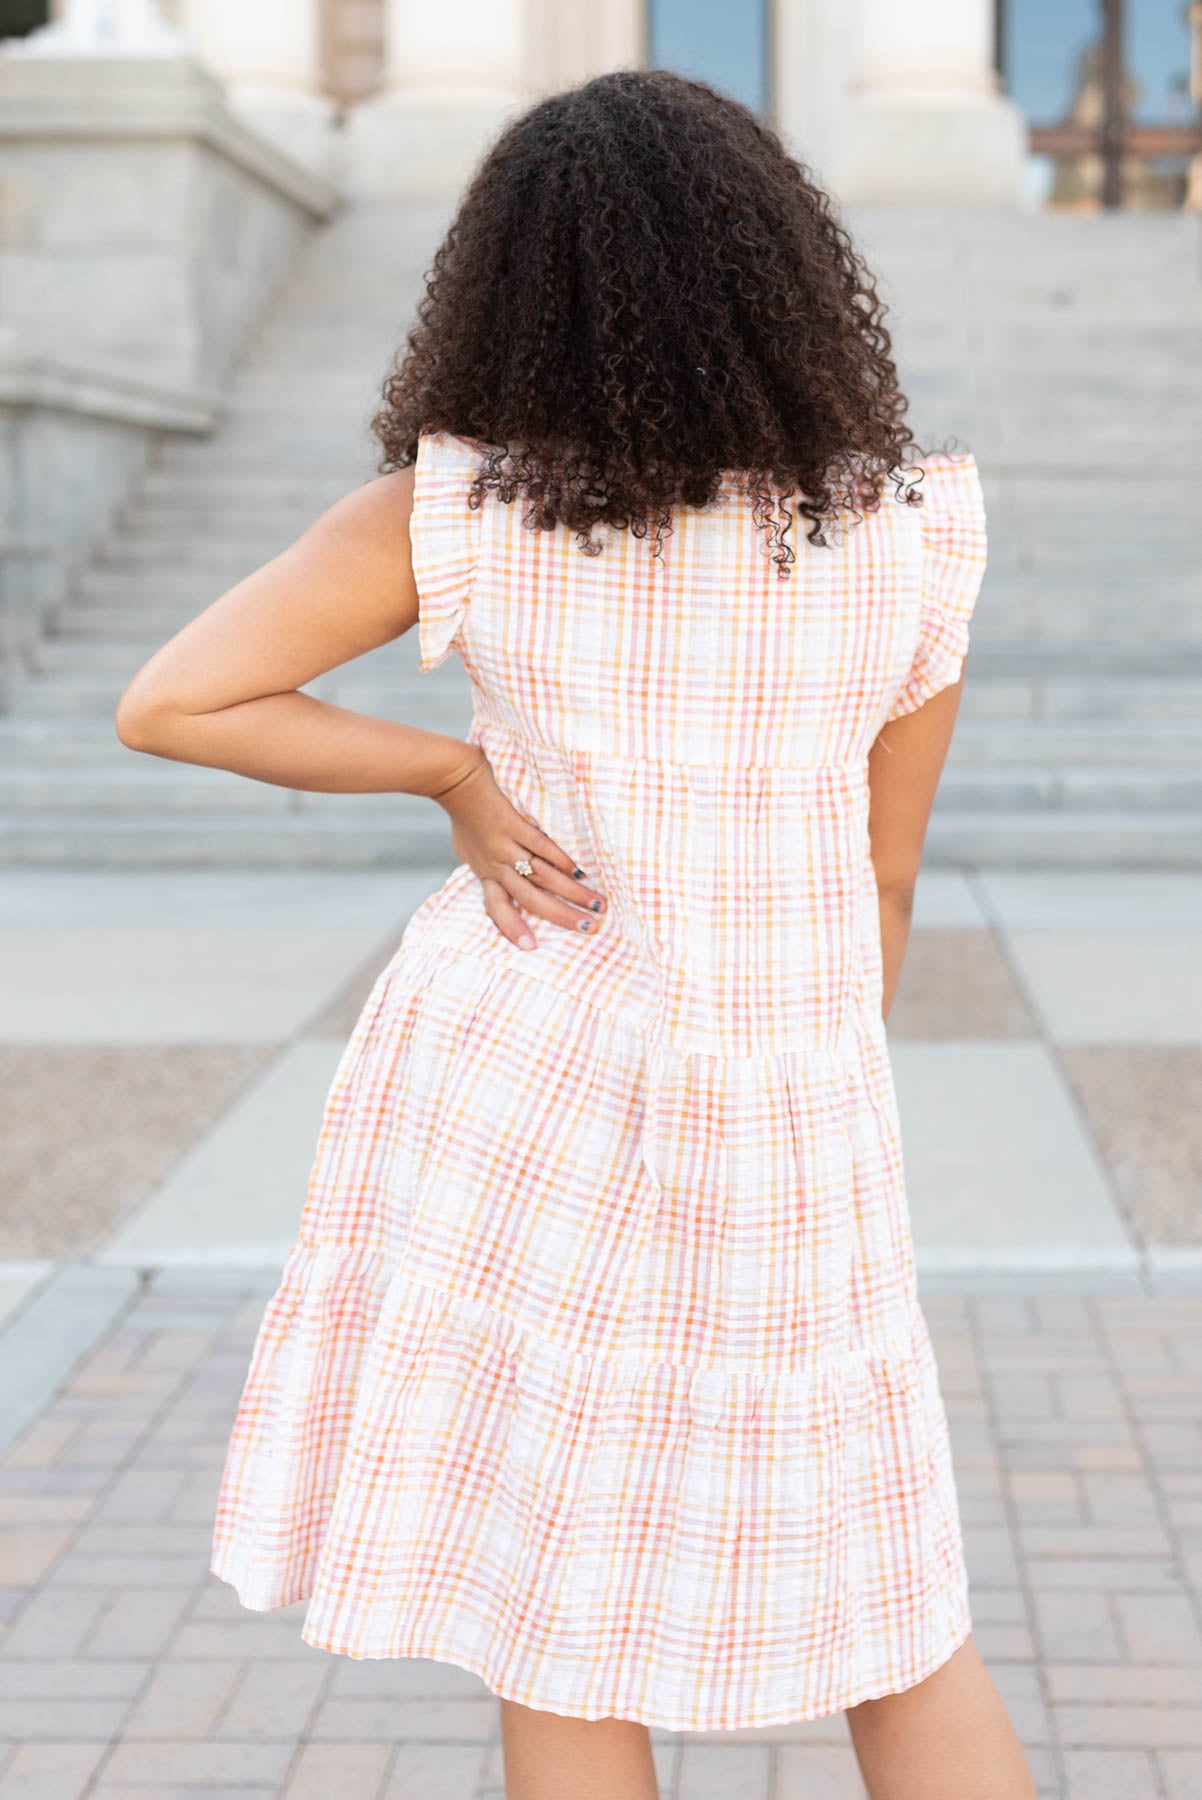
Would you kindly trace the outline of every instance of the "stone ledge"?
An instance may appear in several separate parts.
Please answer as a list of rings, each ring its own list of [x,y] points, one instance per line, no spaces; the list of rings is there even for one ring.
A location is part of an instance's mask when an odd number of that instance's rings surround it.
[[[288,155],[229,110],[219,84],[196,65],[183,59],[55,58],[6,57],[0,53],[0,140],[122,140],[193,139],[269,186],[318,221],[329,217],[341,203],[342,193],[333,183]]]
[[[204,434],[212,429],[220,416],[223,401],[218,393],[201,389],[175,388],[142,380],[123,370],[91,362],[77,363],[0,343],[0,408],[38,407],[152,429]]]

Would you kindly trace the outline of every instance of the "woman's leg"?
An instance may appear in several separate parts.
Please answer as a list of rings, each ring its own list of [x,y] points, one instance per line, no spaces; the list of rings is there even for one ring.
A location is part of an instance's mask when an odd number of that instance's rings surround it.
[[[501,1721],[507,1800],[657,1800],[658,1793],[647,1727],[638,1723],[608,1718],[592,1721],[531,1709],[514,1702],[501,1700]]]
[[[971,1636],[931,1676],[902,1692],[864,1702],[846,1711],[854,1748],[871,1800],[1035,1800],[1035,1787],[1019,1739]]]

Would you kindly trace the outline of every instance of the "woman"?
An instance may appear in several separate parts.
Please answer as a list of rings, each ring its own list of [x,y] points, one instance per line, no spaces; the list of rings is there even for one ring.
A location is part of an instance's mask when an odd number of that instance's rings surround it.
[[[846,1711],[872,1800],[1018,1800],[1034,1791],[1013,1731],[973,1644],[945,1417],[916,1287],[883,1019],[897,981],[928,813],[951,732],[985,543],[980,488],[971,458],[914,459],[879,300],[826,199],[751,113],[708,87],[659,72],[620,72],[541,102],[508,127],[482,165],[436,258],[418,321],[376,421],[385,470],[192,622],[142,668],[120,702],[117,729],[131,747],[304,790],[422,793],[447,811],[458,866],[415,913],[359,1020],[332,1084],[299,1235],[262,1324],[228,1451],[212,1563],[251,1609],[308,1600],[305,1641],[347,1656],[430,1656],[472,1668],[500,1695],[510,1800],[644,1800],[655,1793],[647,1726],[716,1731]],[[425,671],[457,649],[471,676],[476,712],[467,742],[336,708],[297,690],[416,624]]]

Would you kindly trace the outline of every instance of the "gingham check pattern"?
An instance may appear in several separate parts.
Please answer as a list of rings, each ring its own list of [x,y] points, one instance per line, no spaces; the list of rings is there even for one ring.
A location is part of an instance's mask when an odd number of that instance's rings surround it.
[[[832,548],[801,543],[790,579],[776,577],[735,480],[712,510],[680,514],[660,564],[646,542],[617,532],[590,558],[563,532],[526,532],[517,507],[465,505],[473,446],[442,434],[421,440],[412,527],[423,669],[459,649],[475,689],[472,735],[520,811],[552,836],[608,895],[610,912],[594,937],[533,920],[535,952],[509,945],[483,913],[475,874],[463,864],[417,910],[366,1004],[332,1082],[298,1236],[260,1329],[229,1447],[215,1525],[213,1567],[252,1609],[309,1599],[302,1636],[349,1657],[428,1656],[468,1666],[503,1696],[562,1714],[627,1717],[673,1729],[718,1730],[813,1717],[920,1681],[971,1629],[945,1412],[916,1287],[896,1109],[880,1009],[880,936],[866,828],[866,755],[881,727],[956,679],[985,558],[983,501],[971,458],[928,459],[921,509],[887,500]]]

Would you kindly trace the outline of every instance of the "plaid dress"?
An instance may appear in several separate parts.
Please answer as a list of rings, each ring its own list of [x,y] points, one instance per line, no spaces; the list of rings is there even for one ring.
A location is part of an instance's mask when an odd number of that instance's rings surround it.
[[[472,730],[511,801],[580,864],[609,900],[598,931],[584,935],[531,917],[535,950],[510,945],[484,913],[477,876],[462,864],[416,910],[357,1022],[330,1089],[299,1232],[262,1321],[227,1453],[211,1565],[252,1610],[307,1600],[303,1639],[348,1657],[432,1657],[473,1669],[496,1693],[546,1711],[703,1731],[803,1720],[917,1683],[949,1657],[971,1628],[945,1408],[916,1287],[895,1100],[883,1026],[878,906],[868,843],[866,756],[879,731],[957,678],[986,553],[981,489],[971,457],[927,459],[921,507],[893,496],[826,548],[795,534],[797,566],[778,579],[736,476],[709,509],[680,509],[658,561],[648,540],[607,532],[600,555],[583,555],[568,530],[527,531],[519,504],[465,504],[477,451],[439,433],[420,441],[411,529],[423,671],[458,650],[473,683]]]

